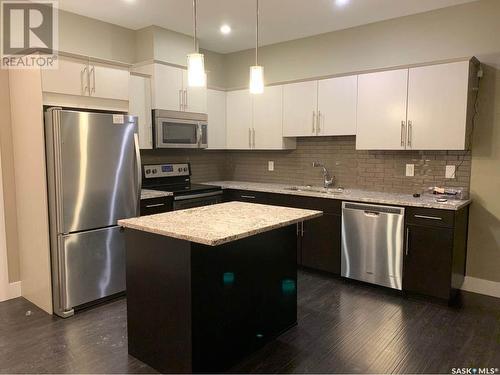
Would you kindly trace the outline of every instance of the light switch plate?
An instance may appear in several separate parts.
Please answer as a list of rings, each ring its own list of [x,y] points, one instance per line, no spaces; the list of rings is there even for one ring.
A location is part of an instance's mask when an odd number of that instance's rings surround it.
[[[445,171],[445,178],[450,179],[451,179],[455,178],[456,166],[454,165],[447,165]]]
[[[406,176],[411,177],[415,176],[414,175],[414,164],[406,164]]]
[[[268,161],[268,171],[274,171],[274,161]]]

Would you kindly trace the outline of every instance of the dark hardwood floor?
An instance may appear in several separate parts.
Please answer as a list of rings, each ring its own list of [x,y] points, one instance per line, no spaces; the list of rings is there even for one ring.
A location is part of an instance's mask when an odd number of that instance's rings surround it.
[[[450,373],[453,367],[500,368],[500,304],[498,300],[468,296],[468,306],[460,309],[418,300],[407,299],[388,290],[302,271],[299,274],[299,317],[298,326],[290,330],[233,368],[230,372],[280,373]],[[49,316],[22,298],[0,303],[0,373],[146,373],[155,371],[127,354],[126,317],[126,306],[124,298],[86,310],[67,320]],[[33,314],[26,316],[28,309]]]

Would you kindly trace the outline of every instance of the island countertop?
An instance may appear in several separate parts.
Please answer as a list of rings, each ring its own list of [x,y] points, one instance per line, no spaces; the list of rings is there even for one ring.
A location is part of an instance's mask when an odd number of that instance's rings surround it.
[[[282,227],[318,217],[322,215],[322,211],[309,210],[240,202],[229,202],[218,204],[134,218],[119,220],[118,225],[124,227],[211,246],[216,246]]]

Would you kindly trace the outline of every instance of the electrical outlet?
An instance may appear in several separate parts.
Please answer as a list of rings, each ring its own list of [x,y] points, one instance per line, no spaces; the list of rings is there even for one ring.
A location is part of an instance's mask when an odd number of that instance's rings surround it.
[[[268,171],[274,171],[274,161],[268,161]]]
[[[414,175],[414,164],[406,164],[406,176],[409,177],[413,177]]]
[[[456,168],[456,166],[454,165],[447,165],[445,171],[445,178],[450,179],[451,179],[455,178]]]

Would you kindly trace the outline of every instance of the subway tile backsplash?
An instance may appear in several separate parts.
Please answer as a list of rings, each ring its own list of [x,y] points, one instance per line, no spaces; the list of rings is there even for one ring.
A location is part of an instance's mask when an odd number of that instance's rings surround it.
[[[301,138],[297,139],[297,149],[285,151],[233,151],[165,150],[143,151],[143,163],[190,161],[192,165],[193,181],[198,182],[213,180],[237,180],[259,182],[270,182],[301,185],[322,185],[322,169],[312,167],[313,160],[322,162],[335,177],[335,186],[390,192],[421,193],[430,186],[462,187],[467,196],[469,191],[471,162],[470,151],[365,151],[355,150],[355,136],[334,137]],[[458,167],[454,179],[445,179],[445,165],[454,165]],[[406,164],[415,164],[414,177],[405,177]],[[268,171],[268,164],[270,160],[274,161],[274,171]]]

